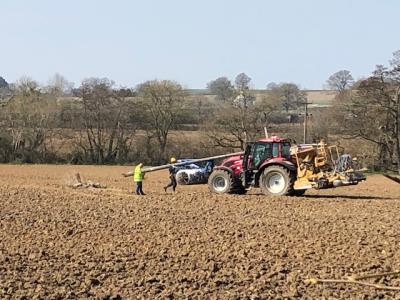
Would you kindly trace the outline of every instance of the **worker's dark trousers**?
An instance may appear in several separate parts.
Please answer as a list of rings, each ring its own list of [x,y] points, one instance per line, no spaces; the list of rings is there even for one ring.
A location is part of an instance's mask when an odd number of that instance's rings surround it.
[[[175,193],[176,185],[177,187],[177,182],[175,176],[171,176],[170,179],[170,183],[164,188],[166,189],[170,187],[172,187],[172,188]]]
[[[142,182],[140,181],[141,182],[136,182],[136,194],[139,195],[145,195],[142,188]]]

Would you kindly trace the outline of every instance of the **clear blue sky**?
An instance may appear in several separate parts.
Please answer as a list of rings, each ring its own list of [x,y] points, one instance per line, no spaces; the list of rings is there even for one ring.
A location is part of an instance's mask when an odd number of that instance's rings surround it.
[[[132,87],[141,82],[151,79],[169,79],[176,80],[188,88],[204,88],[207,82],[220,76],[233,77],[243,71],[252,78],[254,87],[263,89],[267,83],[287,81],[298,83],[305,88],[321,88],[330,74],[341,69],[349,69],[356,78],[370,74],[376,64],[386,64],[394,51],[400,49],[400,1],[396,0],[249,0],[245,1],[227,0],[145,0],[140,1],[118,0],[34,0],[2,0],[0,4],[0,25],[2,34],[0,48],[0,75],[11,83],[23,75],[29,76],[45,84],[51,75],[57,72],[63,75],[77,86],[82,79],[89,77],[107,77],[122,85]]]

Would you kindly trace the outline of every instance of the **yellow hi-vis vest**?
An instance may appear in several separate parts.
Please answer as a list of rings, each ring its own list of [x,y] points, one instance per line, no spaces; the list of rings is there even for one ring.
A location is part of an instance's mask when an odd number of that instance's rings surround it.
[[[143,177],[142,171],[141,168],[142,167],[136,166],[134,170],[134,182],[141,182]]]

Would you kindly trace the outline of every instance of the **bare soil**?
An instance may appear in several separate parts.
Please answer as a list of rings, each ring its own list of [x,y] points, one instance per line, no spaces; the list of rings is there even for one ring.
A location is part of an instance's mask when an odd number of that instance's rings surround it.
[[[0,299],[74,299],[78,298],[127,299],[278,299],[291,298],[326,299],[353,299],[400,298],[397,292],[350,284],[310,284],[304,281],[310,278],[342,278],[349,275],[376,273],[400,269],[400,185],[382,176],[376,175],[368,177],[367,181],[356,186],[317,191],[308,191],[304,197],[288,197],[268,198],[255,189],[245,196],[210,194],[205,186],[178,186],[178,192],[165,194],[162,187],[168,180],[167,172],[149,173],[144,183],[145,197],[133,195],[133,181],[120,175],[127,167],[26,166],[0,165]],[[70,189],[68,184],[76,170],[86,179],[106,184],[108,189]],[[384,277],[369,281],[392,286],[400,286],[400,278]]]

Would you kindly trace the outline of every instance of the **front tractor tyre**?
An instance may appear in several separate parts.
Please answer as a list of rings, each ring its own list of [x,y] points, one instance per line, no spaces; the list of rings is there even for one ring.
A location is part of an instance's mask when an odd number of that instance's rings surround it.
[[[216,170],[211,173],[211,174],[208,179],[208,185],[209,189],[211,192],[220,194],[227,193],[231,193],[233,190],[233,178],[230,172],[229,172],[225,170]]]
[[[266,168],[263,172],[260,179],[260,187],[262,191],[265,195],[279,196],[284,195],[291,195],[293,191],[294,177],[292,173],[287,168],[280,166],[275,165]]]

